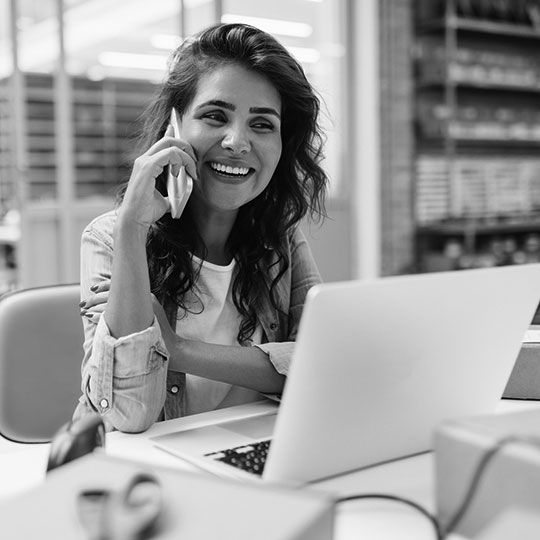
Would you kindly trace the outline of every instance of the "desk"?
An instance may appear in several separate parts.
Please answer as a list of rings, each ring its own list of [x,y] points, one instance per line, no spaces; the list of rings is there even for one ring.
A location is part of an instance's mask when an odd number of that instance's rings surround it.
[[[355,472],[305,488],[319,490],[341,496],[362,493],[387,493],[411,499],[433,512],[434,508],[434,457],[431,452]],[[399,503],[371,500],[345,503],[337,511],[335,540],[381,539],[420,540],[432,540],[434,536],[432,527],[428,520],[413,509]],[[259,413],[276,406],[270,402],[260,402],[158,423],[144,433],[134,435],[115,432],[107,435],[106,452],[111,455],[125,457],[148,464],[187,470],[195,470],[192,466],[155,447],[148,438],[174,431],[181,427],[198,427],[227,419],[236,419]],[[49,445],[27,445],[11,443],[4,440],[0,445],[0,501],[38,485],[44,480]],[[500,413],[540,407],[540,402],[511,401],[503,400],[499,408]],[[459,540],[459,536],[451,535],[448,540]]]

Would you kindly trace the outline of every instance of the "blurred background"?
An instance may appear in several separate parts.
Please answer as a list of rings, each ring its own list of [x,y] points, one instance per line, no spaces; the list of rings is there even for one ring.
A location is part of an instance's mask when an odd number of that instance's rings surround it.
[[[247,22],[275,35],[300,62],[325,102],[323,124],[328,135],[325,165],[331,180],[327,219],[322,226],[304,224],[325,281],[388,275],[540,261],[540,2],[536,0],[153,0],[0,0],[0,294],[13,289],[57,283],[73,283],[79,280],[79,242],[82,229],[95,216],[113,207],[116,186],[129,177],[133,156],[131,152],[139,117],[163,79],[169,54],[183,38],[215,22]]]

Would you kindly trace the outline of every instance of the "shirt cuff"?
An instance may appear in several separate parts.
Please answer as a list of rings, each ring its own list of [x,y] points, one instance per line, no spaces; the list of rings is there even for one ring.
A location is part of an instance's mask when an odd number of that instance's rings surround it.
[[[97,356],[116,360],[112,366],[104,366],[106,371],[112,371],[115,377],[132,377],[146,374],[154,369],[153,362],[157,356],[148,353],[153,349],[160,353],[161,357],[170,358],[164,343],[156,316],[154,316],[151,326],[141,331],[117,338],[111,336],[110,330],[105,321],[104,317],[100,318],[93,343],[100,344],[111,352]]]
[[[286,376],[288,373],[295,344],[294,342],[282,342],[276,343],[253,344],[268,355],[271,362],[278,373]]]

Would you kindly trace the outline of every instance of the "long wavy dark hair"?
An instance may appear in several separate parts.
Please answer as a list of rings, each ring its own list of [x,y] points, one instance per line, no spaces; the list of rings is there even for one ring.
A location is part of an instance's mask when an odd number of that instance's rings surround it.
[[[275,287],[290,265],[284,246],[284,239],[307,213],[317,222],[326,216],[324,201],[328,179],[320,165],[324,140],[319,125],[320,101],[307,79],[301,66],[275,38],[254,27],[242,24],[218,24],[201,32],[178,47],[170,59],[168,76],[143,116],[144,123],[138,143],[137,156],[142,153],[163,136],[168,125],[172,106],[182,115],[194,99],[201,76],[225,64],[236,64],[263,76],[277,89],[282,102],[281,123],[282,153],[272,178],[267,187],[258,197],[241,207],[228,240],[227,249],[236,260],[236,273],[233,284],[233,299],[242,319],[238,335],[239,343],[245,344],[257,328],[257,306],[262,295],[268,297],[275,308],[282,311],[275,294]],[[174,219],[167,213],[150,228],[147,241],[147,256],[152,291],[163,305],[176,305],[184,315],[188,309],[184,302],[185,293],[194,287],[199,272],[191,257],[196,250],[205,253],[205,248],[195,226],[188,202],[180,219]],[[165,169],[156,182],[156,188],[165,196],[167,173]],[[276,265],[273,280],[268,279],[264,269]],[[120,191],[119,202],[125,191],[125,184]]]

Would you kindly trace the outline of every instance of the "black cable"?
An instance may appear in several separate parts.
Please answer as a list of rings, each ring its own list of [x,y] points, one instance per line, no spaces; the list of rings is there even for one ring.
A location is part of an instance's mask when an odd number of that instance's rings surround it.
[[[350,501],[366,499],[379,499],[388,500],[405,504],[413,508],[429,519],[435,531],[436,540],[443,540],[439,523],[436,517],[421,505],[409,499],[394,495],[389,494],[369,493],[356,495],[346,496],[335,500],[336,504]]]
[[[514,435],[503,438],[499,440],[483,454],[474,470],[469,486],[461,503],[456,511],[449,520],[444,532],[436,516],[432,514],[421,505],[411,500],[395,495],[379,493],[370,493],[347,496],[335,500],[336,504],[350,501],[366,499],[380,499],[393,501],[408,505],[427,517],[433,526],[437,540],[442,540],[455,530],[464,517],[471,505],[488,466],[494,457],[502,450],[511,444],[525,444],[540,449],[540,438]]]
[[[517,443],[526,444],[540,449],[540,438],[521,436],[509,436],[499,440],[496,444],[491,447],[484,453],[475,469],[470,483],[462,502],[454,514],[450,519],[444,531],[444,538],[456,528],[463,518],[471,505],[487,467],[494,457],[509,444]]]

